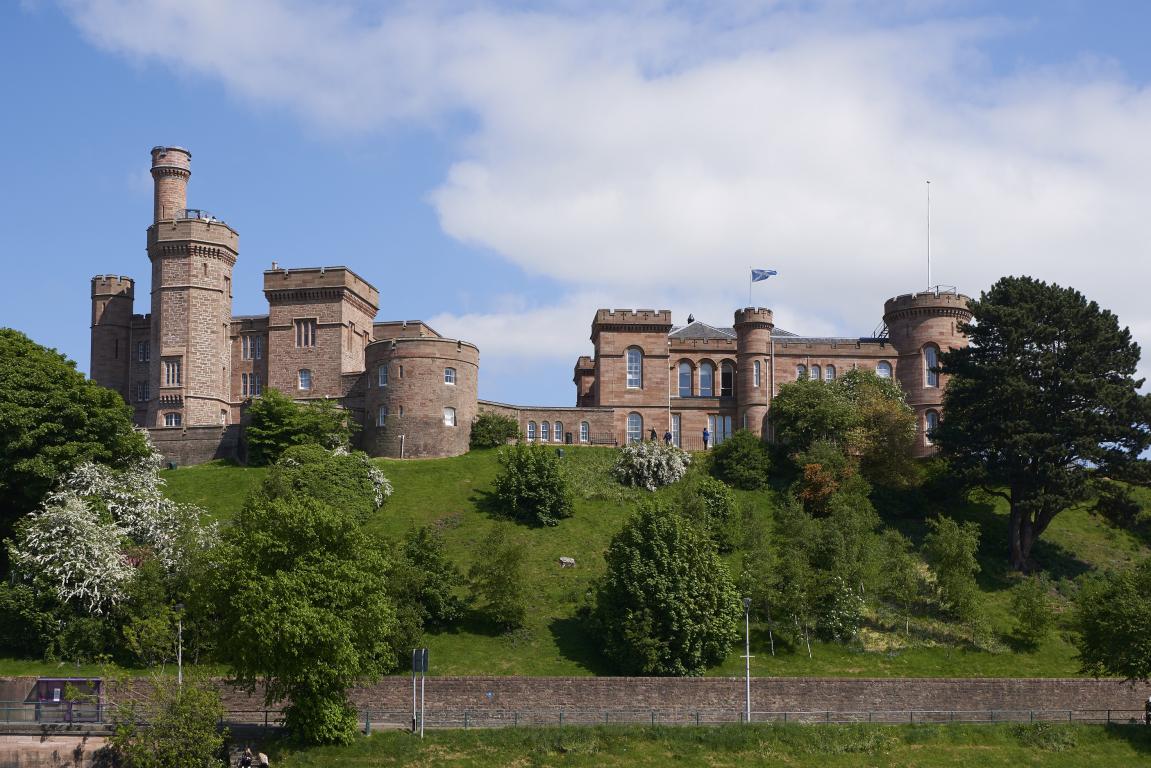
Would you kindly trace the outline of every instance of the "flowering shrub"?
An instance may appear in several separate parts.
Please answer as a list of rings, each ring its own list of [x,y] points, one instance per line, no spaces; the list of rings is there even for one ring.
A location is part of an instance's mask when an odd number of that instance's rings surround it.
[[[652,491],[680,480],[686,472],[692,458],[685,452],[673,445],[668,445],[654,441],[645,441],[631,444],[621,448],[612,474],[623,484],[643,487]]]

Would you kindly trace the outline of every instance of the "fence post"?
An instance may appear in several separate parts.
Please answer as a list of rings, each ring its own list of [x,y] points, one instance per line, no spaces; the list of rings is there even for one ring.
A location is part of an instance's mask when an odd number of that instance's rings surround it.
[[[1034,723],[1034,710],[1029,710],[1029,722]]]
[[[564,712],[561,710],[559,713],[559,725],[563,727],[564,721]]]
[[[914,722],[914,710],[909,710],[909,723],[913,724]]]
[[[744,721],[744,713],[741,709],[739,712],[739,722],[742,724]]]
[[[518,727],[518,711],[514,711],[514,727]]]
[[[991,722],[995,723],[995,710],[992,709],[990,712],[990,718]]]
[[[365,718],[365,735],[370,736],[371,732],[370,706],[365,707],[364,720]]]
[[[868,711],[868,722],[871,723],[873,722],[873,711]]]
[[[653,708],[651,711],[651,722],[653,726],[656,724],[656,712]]]
[[[830,711],[825,711],[825,722],[829,724],[831,720],[830,715],[831,715]]]
[[[1068,712],[1068,722],[1072,722],[1072,713],[1073,711],[1069,709]]]
[[[1107,711],[1107,721],[1106,719],[1107,724],[1111,724],[1111,711],[1109,708]]]
[[[788,713],[785,711],[783,714],[783,722],[786,724],[788,721]]]
[[[464,728],[468,730],[469,724],[469,719],[467,710],[465,708],[464,713]]]
[[[700,724],[700,714],[698,710],[695,713],[695,723],[698,727]]]

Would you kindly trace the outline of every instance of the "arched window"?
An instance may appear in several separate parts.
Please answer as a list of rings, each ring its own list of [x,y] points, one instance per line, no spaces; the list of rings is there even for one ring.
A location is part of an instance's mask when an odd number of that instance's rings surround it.
[[[550,421],[545,420],[540,423],[540,440],[543,442],[550,442]]]
[[[164,416],[164,425],[167,427],[178,427],[182,426],[182,415],[179,413],[166,413]]]
[[[928,344],[923,349],[923,353],[925,373],[925,387],[939,387],[939,348],[933,344]]]
[[[386,365],[381,365],[378,369],[378,387],[386,387],[388,384],[388,370]]]
[[[796,380],[802,380],[808,378],[808,371],[806,366],[802,364],[798,364],[796,368]]]
[[[686,361],[681,361],[678,367],[678,381],[679,397],[684,398],[691,397],[693,388],[693,373],[691,364]]]
[[[628,414],[627,419],[627,443],[638,443],[642,441],[643,433],[643,422],[642,417],[639,413],[633,412]]]
[[[836,377],[836,369],[834,365],[829,364],[825,368],[825,381],[833,381]]]
[[[554,422],[553,438],[555,442],[562,442],[564,433],[563,432],[563,424],[559,421]]]
[[[588,422],[584,421],[580,423],[579,438],[581,443],[588,443],[590,438],[590,426]]]
[[[303,390],[312,390],[312,373],[310,369],[300,369],[298,372],[298,389]]]
[[[761,385],[761,361],[755,360],[753,366],[753,386],[758,389]]]
[[[700,364],[700,389],[699,393],[701,397],[714,397],[714,373],[715,369],[713,364],[709,362],[704,362]]]
[[[820,381],[822,377],[822,373],[820,365],[812,365],[810,370],[811,374],[810,376],[813,381]]]
[[[376,427],[382,427],[386,425],[386,421],[388,414],[388,405],[380,405],[377,412]]]
[[[456,415],[456,409],[452,407],[444,407],[443,411],[444,425],[449,427],[453,427],[457,426]]]
[[[925,414],[924,424],[925,434],[924,433],[925,444],[930,445],[933,443],[932,437],[933,433],[939,425],[939,413],[934,410],[928,410]]]
[[[444,384],[455,385],[456,383],[456,369],[450,367],[444,369]]]
[[[734,365],[729,361],[725,361],[721,363],[720,372],[720,396],[727,398],[733,397],[734,393],[734,380],[735,372]]]
[[[643,353],[641,349],[637,347],[629,347],[626,352],[626,384],[627,388],[642,388],[642,363]]]
[[[537,426],[535,421],[529,421],[527,425],[527,441],[534,441],[536,438],[537,430]]]
[[[884,379],[888,379],[892,378],[893,370],[889,361],[880,361],[876,367],[876,372],[878,377]]]

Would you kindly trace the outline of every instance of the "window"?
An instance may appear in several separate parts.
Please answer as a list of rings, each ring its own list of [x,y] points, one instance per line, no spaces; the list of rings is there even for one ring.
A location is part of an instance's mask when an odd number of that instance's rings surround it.
[[[755,360],[753,366],[753,384],[754,388],[759,388],[761,385],[761,361]]]
[[[543,442],[550,442],[550,422],[545,420],[540,423],[540,440]]]
[[[638,443],[642,441],[643,431],[643,421],[641,415],[635,412],[627,414],[627,443]]]
[[[627,388],[641,388],[642,384],[642,359],[643,355],[642,350],[636,347],[627,348],[626,355],[626,365],[627,375],[626,384]]]
[[[672,441],[675,446],[682,447],[681,440],[681,414],[671,414],[671,425]]]
[[[378,386],[382,388],[388,386],[388,370],[386,365],[383,365],[378,368]]]
[[[937,411],[933,410],[929,410],[925,413],[924,428],[925,432],[924,437],[924,441],[926,445],[933,445],[932,435],[939,425],[939,415]]]
[[[812,365],[810,371],[810,378],[815,381],[820,381],[822,378],[822,371],[820,365]]]
[[[925,387],[939,387],[939,348],[932,344],[924,346],[923,352],[925,371]]]
[[[263,337],[258,335],[246,334],[241,337],[242,341],[242,359],[262,359]]]
[[[890,362],[886,361],[880,361],[876,367],[876,372],[878,377],[884,379],[888,379],[892,378],[893,371]]]
[[[709,362],[704,362],[700,364],[700,397],[714,397],[714,365]]]
[[[454,427],[457,425],[456,418],[456,409],[452,407],[444,407],[443,414],[444,425],[450,427]]]
[[[825,368],[825,381],[833,381],[836,377],[836,369],[834,365],[829,364]]]
[[[708,427],[711,437],[711,446],[714,447],[719,445],[726,441],[731,435],[732,429],[732,420],[731,416],[708,415]]]
[[[150,341],[139,341],[136,346],[137,356],[137,362],[146,362],[150,361]]]
[[[241,373],[242,396],[247,397],[254,397],[260,395],[262,390],[259,374],[253,373]]]
[[[456,385],[456,369],[450,367],[444,368],[444,383],[450,385]]]
[[[225,409],[221,409],[220,414],[220,422],[222,426],[226,426],[228,423],[228,413]]]
[[[590,426],[588,422],[584,421],[580,423],[579,434],[580,443],[588,443],[590,439]]]
[[[808,372],[806,366],[802,364],[798,364],[796,370],[796,380],[802,380],[807,378]]]
[[[145,381],[136,383],[136,401],[143,402],[149,400],[149,382]]]
[[[398,368],[398,378],[403,380],[404,376],[404,369],[403,365],[399,365]]]
[[[692,367],[690,363],[686,361],[681,361],[678,367],[678,379],[679,397],[690,397],[692,393],[693,376]]]
[[[182,424],[182,415],[179,413],[166,413],[164,416],[164,425],[167,427],[180,427]]]
[[[726,361],[721,364],[720,389],[720,397],[731,398],[734,393],[734,367],[731,362]]]
[[[388,405],[382,405],[378,407],[376,421],[376,427],[385,427],[388,414]]]
[[[563,426],[561,421],[557,421],[554,423],[553,438],[555,442],[563,442]]]
[[[536,439],[537,431],[537,424],[533,421],[529,421],[527,425],[527,441],[533,441]]]
[[[312,373],[310,369],[300,369],[298,372],[298,389],[303,390],[312,390]]]
[[[165,386],[180,386],[182,382],[181,359],[168,359],[163,361],[163,380]]]
[[[295,347],[315,347],[316,343],[317,323],[316,319],[298,319],[294,321],[295,331]]]

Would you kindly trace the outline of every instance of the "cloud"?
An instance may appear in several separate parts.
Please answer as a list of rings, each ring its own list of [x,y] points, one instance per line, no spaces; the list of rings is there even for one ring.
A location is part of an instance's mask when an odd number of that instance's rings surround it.
[[[1002,274],[1025,274],[1076,286],[1138,329],[1151,328],[1151,312],[1130,287],[1151,279],[1143,218],[1151,203],[1150,93],[1124,79],[1112,62],[1085,59],[1054,68],[997,73],[988,64],[983,45],[1005,31],[1003,20],[930,17],[949,3],[904,1],[883,4],[882,25],[863,18],[857,2],[753,2],[700,6],[647,3],[620,12],[613,4],[502,9],[448,4],[401,5],[386,11],[347,2],[317,3],[287,0],[63,0],[72,17],[89,38],[105,48],[220,81],[240,98],[288,108],[330,132],[385,131],[396,123],[437,125],[465,113],[469,132],[457,137],[456,160],[429,197],[447,234],[568,287],[556,307],[492,303],[485,314],[437,317],[496,356],[572,357],[597,305],[667,306],[728,323],[732,306],[745,302],[746,270],[753,265],[780,270],[768,293],[779,323],[799,332],[861,334],[872,330],[887,296],[927,287],[926,180],[932,180],[932,280],[976,293]]]

